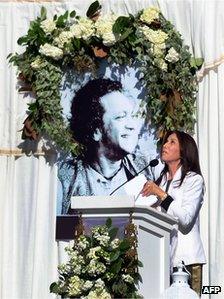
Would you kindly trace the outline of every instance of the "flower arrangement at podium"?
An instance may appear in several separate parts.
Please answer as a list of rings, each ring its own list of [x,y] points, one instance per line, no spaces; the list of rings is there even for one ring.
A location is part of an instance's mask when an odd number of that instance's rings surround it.
[[[118,228],[112,226],[112,222],[109,217],[104,225],[96,226],[91,229],[91,235],[89,236],[84,233],[78,234],[75,238],[74,243],[72,247],[66,247],[66,251],[68,255],[68,261],[58,266],[59,280],[51,284],[50,291],[67,298],[81,298],[90,299],[99,298],[103,299],[118,298],[143,298],[138,292],[138,283],[142,280],[137,268],[143,265],[138,259],[137,254],[137,239],[135,225],[131,222],[126,225],[125,229],[124,238],[117,238]]]

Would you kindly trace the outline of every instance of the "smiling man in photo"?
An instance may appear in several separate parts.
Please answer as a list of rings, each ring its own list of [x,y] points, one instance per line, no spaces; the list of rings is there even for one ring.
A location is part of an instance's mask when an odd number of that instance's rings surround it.
[[[137,115],[138,106],[135,100],[124,93],[120,82],[101,78],[92,80],[78,90],[72,102],[71,110],[70,127],[75,140],[85,146],[85,152],[81,157],[73,159],[62,164],[59,168],[59,178],[63,191],[62,214],[70,213],[70,198],[74,195],[86,196],[95,195],[109,195],[118,187],[116,194],[124,194],[124,188],[119,188],[124,182],[131,179],[148,164],[148,159],[136,152],[140,130],[143,124],[143,119]],[[151,179],[151,168],[144,170],[144,174]]]

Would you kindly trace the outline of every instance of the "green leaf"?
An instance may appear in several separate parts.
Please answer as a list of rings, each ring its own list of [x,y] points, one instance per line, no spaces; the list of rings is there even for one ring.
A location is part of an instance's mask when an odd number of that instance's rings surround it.
[[[16,62],[17,58],[16,56],[15,56],[11,56],[10,60],[9,58],[9,63],[15,63],[16,66],[17,64]]]
[[[116,236],[118,232],[118,228],[116,227],[114,227],[110,229],[109,232],[110,239],[113,240]]]
[[[27,36],[23,36],[21,37],[17,40],[17,43],[20,45],[26,44],[28,40],[28,37]]]
[[[120,251],[115,251],[117,252],[111,252],[110,257],[110,262],[113,262],[118,259],[120,255]]]
[[[119,245],[119,249],[123,251],[124,251],[130,248],[131,247],[130,242],[126,239],[122,240],[122,241]]]
[[[196,65],[196,62],[194,57],[193,56],[190,60],[190,64],[192,68],[193,66],[195,69]]]
[[[53,293],[58,294],[59,290],[58,284],[55,282],[53,282],[50,286],[50,293]]]
[[[121,258],[120,260],[117,261],[119,262],[114,263],[111,268],[112,269],[110,269],[113,274],[116,274],[120,271],[122,263],[122,262]]]
[[[119,41],[121,41],[127,38],[133,31],[133,29],[132,28],[129,28],[125,29],[125,30],[121,35],[119,38]]]
[[[12,53],[10,53],[8,54],[6,59],[8,59],[13,55],[15,54]]]
[[[198,69],[201,67],[204,61],[204,59],[202,58],[196,58],[192,57],[190,60],[190,63],[191,67]]]
[[[126,283],[122,280],[120,280],[116,282],[112,285],[112,289],[114,293],[115,292],[117,296],[116,297],[118,296],[123,298],[123,297],[127,298],[127,296],[124,295],[127,295],[126,293],[128,288]],[[128,298],[133,298],[132,296],[130,297],[129,295]],[[122,295],[124,296],[120,296],[121,295]]]
[[[74,38],[72,42],[74,46],[77,50],[80,50],[81,46],[81,43],[79,39],[75,38]]]
[[[41,9],[41,21],[45,20],[47,16],[47,12],[46,8],[42,6]]]
[[[143,50],[141,47],[136,47],[135,49],[138,54],[141,54]]]
[[[143,267],[143,263],[142,262],[138,260],[138,265],[139,267]]]
[[[64,17],[63,15],[65,21],[66,19],[67,21],[69,14],[68,10],[67,10],[64,15]]]
[[[28,103],[28,106],[30,111],[34,111],[38,109],[39,106],[37,101],[33,103]]]
[[[86,16],[89,18],[93,17],[101,8],[102,7],[99,3],[99,1],[96,1],[92,3],[89,7],[86,13]]]
[[[70,17],[73,18],[76,16],[76,11],[74,10],[70,13]]]
[[[61,16],[59,16],[56,22],[56,25],[60,27],[64,25],[64,18],[61,14]]]
[[[140,281],[142,284],[143,281],[141,275],[137,272],[136,274],[135,272],[135,277],[136,281]]]
[[[112,29],[113,31],[113,33],[117,33],[120,34],[124,33],[125,30],[129,28],[130,30],[130,26],[133,24],[130,23],[130,19],[129,17],[121,16],[117,18],[114,24]]]
[[[195,62],[197,66],[197,67],[201,67],[204,61],[204,59],[202,58],[195,58]]]
[[[111,218],[107,218],[106,223],[106,225],[109,229],[112,225],[112,219]]]
[[[69,13],[68,12],[67,10],[64,15],[59,16],[56,22],[56,25],[60,27],[64,27],[68,18]]]

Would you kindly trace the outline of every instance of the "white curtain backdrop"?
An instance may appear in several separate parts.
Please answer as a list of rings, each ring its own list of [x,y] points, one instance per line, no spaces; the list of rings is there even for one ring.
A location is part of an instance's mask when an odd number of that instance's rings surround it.
[[[16,74],[15,69],[9,66],[5,57],[11,52],[20,52],[24,50],[15,43],[19,37],[27,32],[30,21],[37,17],[43,4],[47,8],[49,15],[59,14],[67,10],[76,10],[79,15],[84,15],[92,0],[76,0],[65,2],[28,2],[0,1],[0,172],[0,298],[20,298],[24,299],[55,298],[49,291],[49,285],[57,278],[57,245],[55,241],[56,195],[56,180],[57,170],[55,164],[56,154],[49,150],[44,157],[42,153],[43,141],[37,145],[30,142],[25,142],[26,153],[22,153],[18,146],[22,143],[20,128],[26,116],[27,103],[33,99],[20,94],[16,90]],[[205,61],[204,65],[198,76],[200,80],[198,99],[198,110],[196,132],[195,137],[198,141],[201,164],[207,188],[205,202],[201,212],[201,233],[207,256],[207,264],[204,270],[204,285],[222,285],[222,293],[211,298],[224,298],[224,201],[224,168],[224,126],[222,122],[224,118],[224,89],[223,85],[224,71],[224,1],[205,1],[185,0],[181,1],[163,0],[156,1],[150,0],[102,0],[102,13],[113,12],[120,14],[135,13],[141,9],[153,5],[158,5],[165,16],[174,24],[193,54],[197,57],[203,57]]]
[[[223,200],[224,192],[224,172],[223,168],[224,162],[224,126],[223,122],[224,112],[224,90],[223,86],[224,70],[224,64],[221,64],[219,67],[212,69],[205,76],[200,84],[198,106],[198,122],[197,126],[198,130],[199,151],[201,160],[201,164],[205,179],[207,188],[205,202],[204,206],[201,213],[201,228],[203,240],[207,248],[208,274],[207,280],[210,285],[218,285],[222,286],[222,290],[224,290],[224,261],[223,257],[224,253],[224,216],[223,218],[224,204]],[[214,298],[224,298],[224,291],[218,295],[214,295]]]

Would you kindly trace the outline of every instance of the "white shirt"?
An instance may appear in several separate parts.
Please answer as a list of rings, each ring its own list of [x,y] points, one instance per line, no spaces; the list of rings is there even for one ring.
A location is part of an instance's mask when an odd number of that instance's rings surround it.
[[[184,261],[185,265],[188,265],[198,263],[202,264],[206,263],[205,255],[200,235],[199,226],[199,212],[203,202],[204,186],[204,181],[202,176],[193,172],[189,172],[184,179],[180,187],[179,186],[179,181],[181,177],[181,168],[179,168],[176,173],[169,187],[168,194],[174,199],[166,212],[178,220],[178,229],[174,228],[172,240],[172,258],[173,266],[177,266],[180,261]],[[165,175],[161,182],[160,187],[165,190],[167,182]]]

